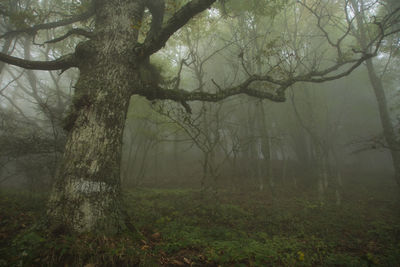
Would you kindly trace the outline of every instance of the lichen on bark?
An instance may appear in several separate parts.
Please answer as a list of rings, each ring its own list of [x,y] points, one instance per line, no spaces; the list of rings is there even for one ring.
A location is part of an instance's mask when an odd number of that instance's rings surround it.
[[[138,69],[135,65],[135,56],[132,47],[136,46],[138,31],[130,26],[133,18],[138,22],[143,11],[142,1],[115,0],[107,1],[98,0],[96,8],[96,28],[93,39],[77,46],[76,54],[81,60],[79,64],[80,76],[75,88],[75,94],[70,116],[69,134],[62,162],[49,204],[48,215],[52,225],[67,231],[80,232],[96,231],[107,232],[114,232],[122,228],[120,177],[119,173],[123,131],[131,93],[132,87],[140,85]]]

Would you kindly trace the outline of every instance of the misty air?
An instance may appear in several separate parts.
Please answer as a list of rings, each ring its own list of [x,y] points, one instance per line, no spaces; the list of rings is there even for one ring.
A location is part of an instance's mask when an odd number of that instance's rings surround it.
[[[400,266],[400,2],[396,0],[39,0],[2,0],[0,4],[0,266],[296,266]]]

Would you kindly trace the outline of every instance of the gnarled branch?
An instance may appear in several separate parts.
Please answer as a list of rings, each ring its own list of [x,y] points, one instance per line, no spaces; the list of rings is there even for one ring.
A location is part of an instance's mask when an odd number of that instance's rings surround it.
[[[185,103],[187,101],[198,101],[217,102],[232,96],[240,94],[244,94],[262,99],[269,99],[275,102],[282,102],[286,100],[283,94],[284,91],[289,85],[282,84],[276,91],[276,93],[273,93],[252,88],[249,87],[252,83],[258,81],[263,80],[263,77],[257,76],[252,76],[242,83],[242,84],[213,93],[197,91],[190,92],[182,89],[165,89],[158,86],[150,85],[133,91],[133,94],[138,94],[144,96],[149,100],[173,100],[181,103]]]
[[[145,58],[156,52],[161,49],[172,35],[178,30],[182,27],[192,18],[196,15],[200,13],[211,6],[217,0],[192,0],[177,11],[167,22],[161,29],[159,32],[150,38],[149,38],[137,49],[140,55]]]
[[[261,99],[268,99],[275,102],[282,102],[286,101],[285,94],[286,89],[298,82],[305,82],[320,83],[341,78],[350,74],[360,65],[366,60],[374,56],[374,54],[365,54],[357,59],[353,59],[345,61],[341,61],[321,71],[312,71],[308,73],[295,76],[288,76],[279,80],[275,79],[268,75],[252,75],[239,85],[229,88],[223,89],[213,81],[214,84],[218,87],[218,91],[214,93],[195,91],[190,92],[182,89],[165,89],[158,86],[150,85],[139,89],[135,89],[132,93],[144,96],[150,100],[173,100],[180,103],[188,110],[186,106],[186,101],[198,101],[217,102],[235,95],[244,94]],[[261,82],[267,84],[269,88],[275,89],[273,90],[266,91],[262,89],[256,89],[252,85],[256,82]],[[336,72],[340,69],[346,67],[346,68],[339,72]]]

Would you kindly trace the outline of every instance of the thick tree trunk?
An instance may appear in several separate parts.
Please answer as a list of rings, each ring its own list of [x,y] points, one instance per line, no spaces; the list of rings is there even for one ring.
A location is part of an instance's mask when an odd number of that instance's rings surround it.
[[[95,73],[82,74],[77,86],[83,86],[83,88],[77,87],[77,90],[95,89],[100,91],[88,98],[90,102],[81,107],[76,120],[67,142],[63,160],[51,200],[51,207],[50,214],[60,219],[62,224],[67,224],[69,228],[79,231],[90,230],[102,220],[109,221],[113,219],[112,213],[118,210],[117,200],[119,196],[120,188],[119,174],[123,129],[130,95],[125,92],[126,87],[119,82],[124,79],[123,68],[119,68],[113,75],[109,75],[110,70],[105,65],[94,69]],[[93,80],[95,74],[100,76]],[[98,87],[93,89],[92,85]]]
[[[96,5],[96,27],[95,38],[79,45],[76,50],[76,54],[81,60],[80,67],[80,77],[76,85],[72,111],[69,117],[69,124],[70,130],[63,158],[49,204],[48,213],[51,223],[57,230],[83,232],[97,230],[111,232],[117,231],[120,225],[120,167],[122,140],[124,125],[132,89],[140,85],[136,56],[133,49],[137,41],[138,32],[132,25],[140,21],[143,10],[143,5],[141,1],[121,0],[97,0]]]

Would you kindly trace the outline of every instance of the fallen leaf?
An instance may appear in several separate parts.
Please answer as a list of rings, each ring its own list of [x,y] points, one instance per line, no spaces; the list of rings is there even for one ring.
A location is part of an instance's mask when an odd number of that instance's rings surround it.
[[[159,240],[161,238],[161,234],[158,232],[156,233],[155,233],[151,235],[151,239],[155,240]]]
[[[150,248],[150,246],[146,245],[145,245],[141,247],[141,250],[146,250]]]
[[[172,263],[179,266],[184,266],[184,263],[180,261],[176,260],[172,260]]]

